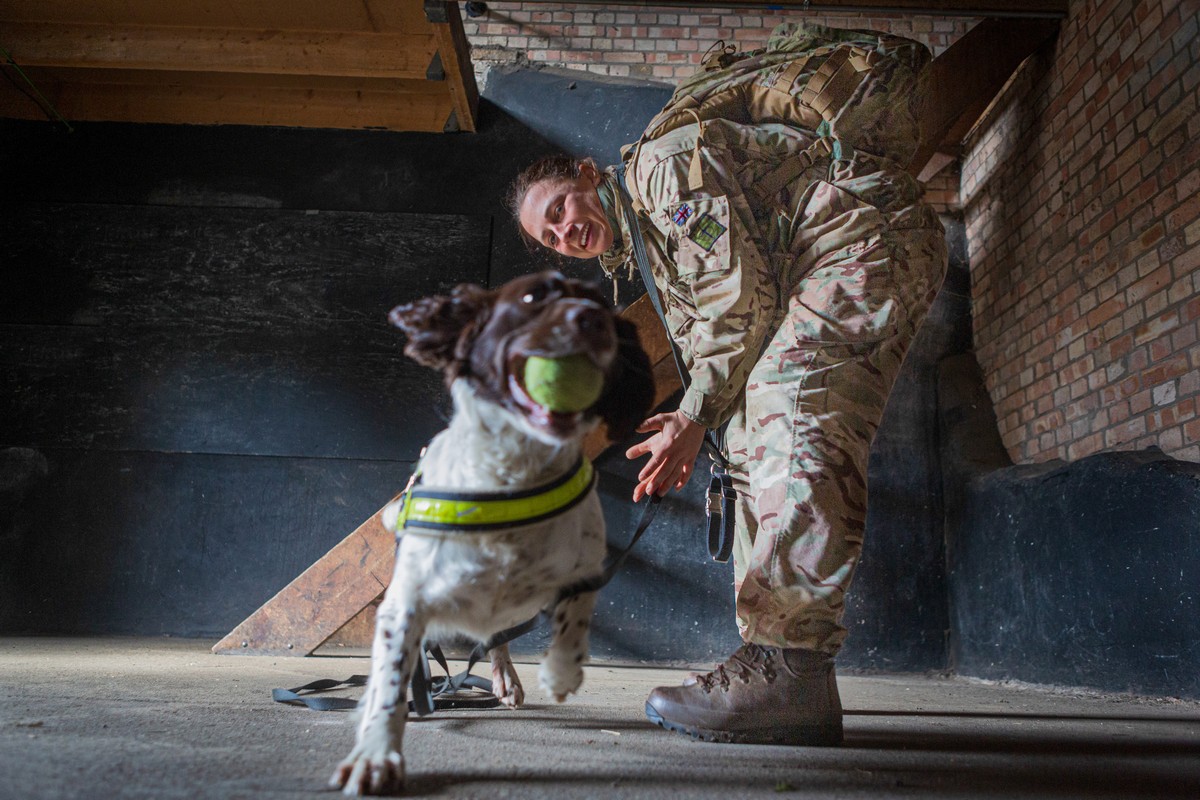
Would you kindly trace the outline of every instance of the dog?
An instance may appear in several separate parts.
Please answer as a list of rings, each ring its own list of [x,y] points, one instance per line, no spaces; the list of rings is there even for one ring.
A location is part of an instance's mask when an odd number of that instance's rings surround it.
[[[422,523],[400,530],[394,574],[377,613],[369,680],[357,710],[356,744],[338,766],[329,784],[348,795],[397,793],[404,787],[404,764],[401,748],[407,713],[407,688],[425,639],[457,634],[479,642],[534,616],[555,601],[561,588],[600,574],[606,549],[604,521],[588,462],[581,461],[583,437],[603,422],[611,439],[628,437],[649,412],[655,393],[650,365],[632,324],[618,316],[597,287],[550,271],[518,277],[495,291],[464,283],[445,296],[430,297],[393,309],[389,319],[407,335],[404,353],[422,365],[443,371],[454,405],[449,425],[431,441],[419,463],[420,487],[453,493],[525,492],[568,479],[582,487],[573,506],[548,518],[511,527],[466,531],[422,528]],[[539,668],[539,684],[559,703],[581,686],[595,591],[564,599],[554,612],[552,640]],[[522,371],[527,359],[585,355],[605,376],[599,400],[581,413],[560,413],[539,405],[526,390]],[[489,651],[494,695],[510,709],[522,704],[525,694],[505,644]],[[398,500],[384,509],[384,526],[396,530],[415,504]]]

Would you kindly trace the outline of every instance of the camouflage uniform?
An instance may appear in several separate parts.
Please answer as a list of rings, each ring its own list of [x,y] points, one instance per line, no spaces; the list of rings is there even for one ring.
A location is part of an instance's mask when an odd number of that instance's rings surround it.
[[[640,221],[671,335],[681,348],[691,381],[679,408],[687,417],[711,429],[728,421],[727,450],[739,498],[734,556],[738,622],[746,642],[836,653],[846,634],[841,624],[844,596],[860,554],[866,514],[868,450],[903,358],[945,274],[945,234],[934,212],[920,201],[921,186],[894,162],[797,128],[774,124],[749,126],[716,119],[681,127],[643,145],[629,168],[630,192],[644,211]],[[629,261],[630,234],[619,208],[622,202],[610,175],[599,192],[621,237],[602,261],[610,268]],[[813,163],[783,188],[765,197],[757,192],[774,169],[807,151]],[[703,188],[688,189],[693,153],[699,153]]]

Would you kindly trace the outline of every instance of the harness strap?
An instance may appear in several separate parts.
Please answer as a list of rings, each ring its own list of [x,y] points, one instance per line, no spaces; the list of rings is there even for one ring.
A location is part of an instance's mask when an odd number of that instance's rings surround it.
[[[760,204],[764,204],[773,197],[815,163],[820,158],[831,153],[834,147],[828,138],[823,137],[818,139],[794,157],[787,159],[774,169],[757,180],[752,190],[755,200]]]
[[[403,505],[397,517],[396,526],[397,535],[409,527],[459,533],[487,532],[535,523],[564,513],[582,501],[594,484],[595,474],[591,462],[581,457],[566,473],[548,484],[522,491],[456,492],[425,488],[410,482],[403,495]]]

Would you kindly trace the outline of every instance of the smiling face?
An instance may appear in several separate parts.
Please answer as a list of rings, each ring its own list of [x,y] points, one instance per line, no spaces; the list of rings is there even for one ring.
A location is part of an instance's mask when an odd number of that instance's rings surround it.
[[[535,241],[565,256],[584,259],[597,257],[612,246],[613,233],[596,190],[602,177],[590,163],[581,164],[579,178],[563,180],[544,180],[530,187],[520,207],[520,224],[525,233]]]

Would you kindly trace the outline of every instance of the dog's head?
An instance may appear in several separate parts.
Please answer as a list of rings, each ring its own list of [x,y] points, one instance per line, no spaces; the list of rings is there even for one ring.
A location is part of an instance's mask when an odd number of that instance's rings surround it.
[[[511,412],[538,438],[563,441],[584,431],[597,419],[606,422],[611,439],[626,438],[649,412],[655,393],[650,365],[633,325],[616,314],[597,287],[552,271],[518,277],[494,291],[470,284],[459,285],[447,296],[434,296],[394,308],[388,318],[408,336],[405,353],[419,363],[443,371],[448,385],[461,378],[469,381],[476,395]],[[557,358],[582,354],[604,373],[604,389],[594,405],[578,413],[555,412],[532,399],[524,384],[525,363],[530,357]]]

